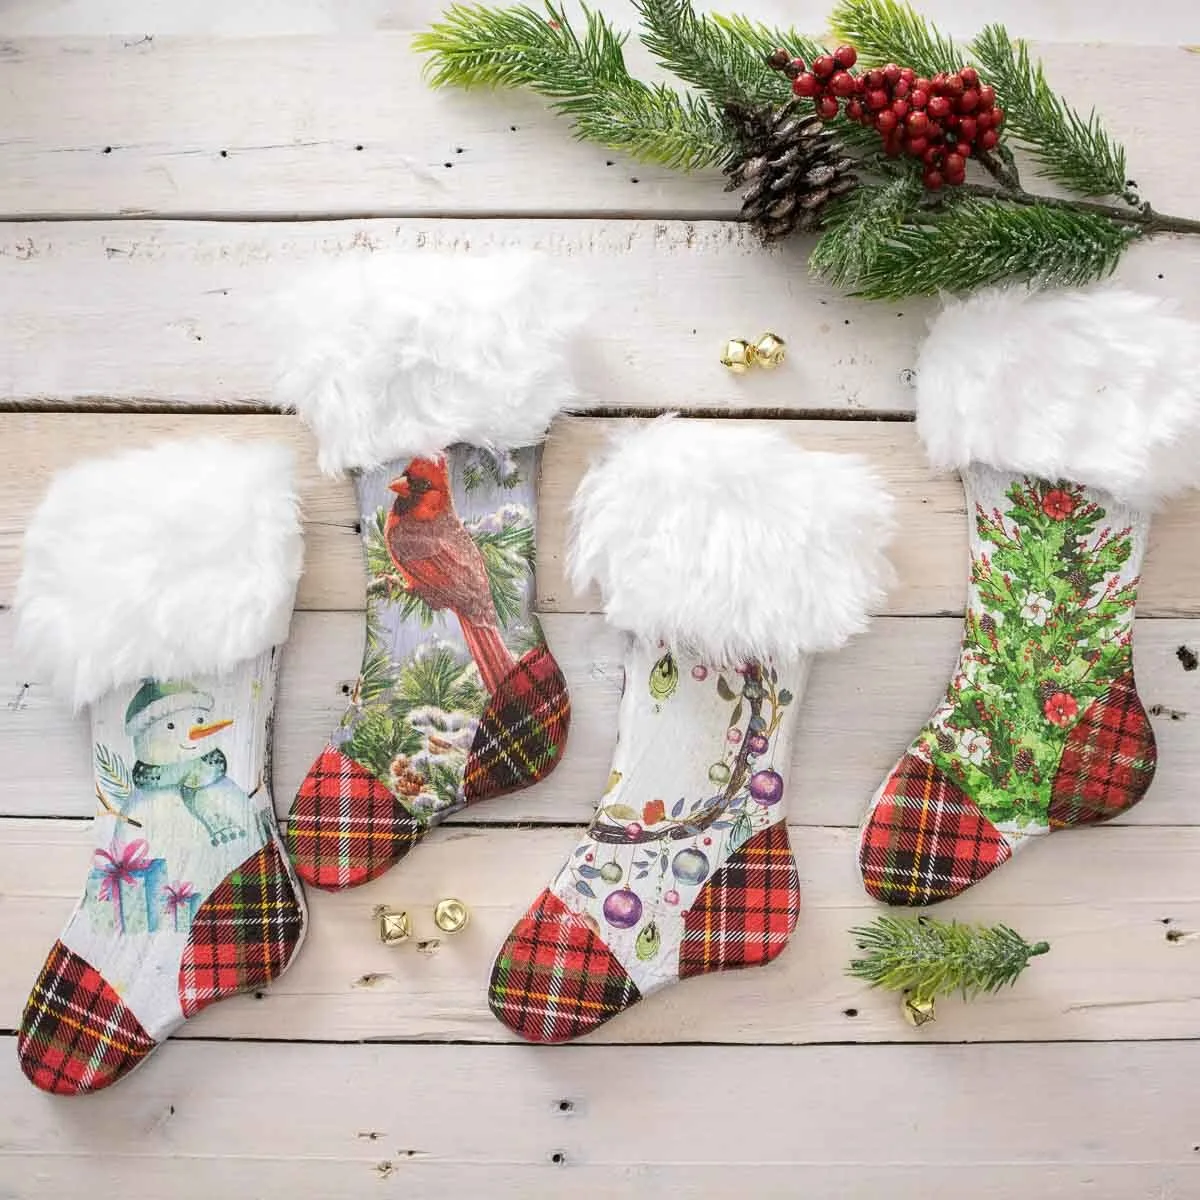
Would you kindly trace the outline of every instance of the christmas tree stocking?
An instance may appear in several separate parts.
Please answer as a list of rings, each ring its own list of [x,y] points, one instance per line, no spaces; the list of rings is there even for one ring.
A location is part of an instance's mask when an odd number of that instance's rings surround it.
[[[869,470],[853,457],[805,452],[761,426],[687,422],[663,418],[624,436],[607,458],[589,471],[578,492],[571,566],[577,587],[598,581],[608,621],[629,635],[617,746],[607,787],[591,825],[554,878],[510,933],[493,966],[488,1000],[496,1017],[528,1041],[559,1042],[585,1034],[665,985],[703,973],[767,964],[781,953],[797,921],[800,892],[785,819],[787,783],[796,714],[812,653],[837,647],[867,624],[867,606],[880,598],[891,501]]]
[[[534,610],[538,443],[554,413],[574,397],[565,351],[581,316],[559,279],[534,258],[509,254],[480,260],[426,256],[349,263],[310,282],[291,304],[298,348],[282,383],[283,397],[313,427],[324,470],[354,472],[367,570],[366,641],[361,672],[344,719],[304,780],[289,814],[288,843],[298,874],[312,885],[334,890],[366,883],[396,863],[434,826],[467,805],[535,784],[559,763],[567,736],[569,705],[565,681],[543,638]]]
[[[918,428],[935,467],[961,471],[969,520],[970,568],[962,649],[944,698],[880,787],[861,827],[860,866],[867,891],[892,905],[922,905],[957,895],[1046,832],[1110,819],[1136,803],[1151,784],[1156,758],[1154,735],[1133,680],[1132,633],[1136,593],[1152,507],[1164,497],[1195,482],[1200,461],[1200,355],[1195,328],[1161,311],[1157,301],[1118,291],[1043,294],[1011,290],[981,294],[937,317],[918,365]]]
[[[76,1095],[105,1088],[134,1069],[180,1024],[219,999],[268,984],[288,967],[303,938],[306,912],[275,825],[269,788],[269,746],[278,646],[286,637],[303,556],[287,449],[268,443],[242,445],[207,439],[164,444],[73,467],[57,476],[29,525],[16,601],[18,648],[36,678],[46,679],[69,704],[91,708],[94,846],[81,899],[42,968],[22,1016],[17,1043],[21,1068],[37,1088]]]

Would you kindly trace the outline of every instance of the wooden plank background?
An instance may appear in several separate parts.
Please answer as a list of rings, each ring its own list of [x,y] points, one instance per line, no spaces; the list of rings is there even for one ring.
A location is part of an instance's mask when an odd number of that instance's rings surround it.
[[[1200,1022],[1200,808],[1200,672],[1186,670],[1178,649],[1200,647],[1199,498],[1183,497],[1155,518],[1135,634],[1139,683],[1160,743],[1160,770],[1148,799],[1109,828],[1056,834],[943,911],[969,920],[1003,920],[1054,945],[1011,992],[973,1004],[945,1002],[934,1025],[910,1030],[892,1001],[843,976],[852,927],[875,914],[854,872],[855,827],[871,791],[938,697],[958,648],[966,522],[958,482],[929,474],[911,426],[914,353],[932,305],[856,303],[806,278],[802,243],[765,251],[738,224],[718,178],[657,172],[580,144],[528,97],[430,93],[408,48],[412,31],[437,17],[438,0],[175,0],[10,0],[0,14],[0,411],[0,827],[0,1197],[359,1197],[742,1196],[1143,1198],[1200,1196],[1200,1136],[1193,1111]],[[201,433],[284,439],[297,449],[306,514],[307,565],[279,688],[274,794],[280,814],[343,706],[361,654],[363,583],[351,488],[316,473],[312,442],[295,419],[271,412],[270,297],[299,269],[337,256],[385,253],[473,254],[507,245],[552,253],[594,305],[579,414],[557,421],[543,458],[538,584],[547,635],[571,683],[575,720],[564,764],[541,786],[466,813],[385,878],[345,894],[312,896],[312,936],[295,968],[271,990],[211,1007],[133,1078],[105,1095],[66,1104],[32,1091],[12,1064],[12,1039],[29,983],[79,891],[90,845],[87,723],[66,713],[12,656],[11,600],[27,516],[56,468],[118,447]],[[562,576],[565,507],[583,469],[616,424],[670,408],[697,418],[768,419],[805,446],[863,454],[899,497],[898,582],[868,634],[816,664],[800,718],[791,831],[803,888],[803,916],[792,948],[770,970],[692,981],[660,994],[576,1047],[521,1046],[487,1012],[483,991],[495,946],[576,838],[606,777],[621,683],[621,640]],[[1191,0],[1101,7],[1076,0],[931,0],[922,7],[960,37],[997,18],[1037,42],[1053,83],[1085,110],[1094,103],[1129,149],[1132,173],[1158,208],[1194,215],[1199,168],[1177,118],[1200,102],[1200,18]],[[1200,242],[1169,238],[1136,248],[1120,267],[1122,282],[1169,296],[1200,319]],[[386,950],[373,938],[372,907],[402,902],[424,926],[436,898],[458,893],[475,914],[467,933],[429,953]],[[773,328],[791,342],[789,365],[772,375],[728,376],[715,361],[722,340]],[[825,5],[751,0],[740,11],[819,33]],[[604,0],[604,11],[632,25],[624,0]]]

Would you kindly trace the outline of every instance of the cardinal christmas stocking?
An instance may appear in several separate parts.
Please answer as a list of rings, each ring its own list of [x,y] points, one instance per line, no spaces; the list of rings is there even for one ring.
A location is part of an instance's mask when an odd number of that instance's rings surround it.
[[[303,938],[306,912],[276,829],[269,790],[269,741],[279,643],[285,640],[303,554],[288,452],[281,446],[200,440],[165,444],[74,467],[56,477],[28,529],[17,596],[18,646],[36,678],[47,679],[68,703],[91,708],[94,845],[81,899],[41,970],[22,1017],[17,1043],[21,1069],[38,1088],[61,1095],[97,1091],[129,1073],[182,1022],[221,998],[266,985],[288,967]]]
[[[957,895],[1045,833],[1113,818],[1137,802],[1150,786],[1156,763],[1155,738],[1135,685],[1132,650],[1133,610],[1152,506],[1162,497],[1194,482],[1200,451],[1200,356],[1194,327],[1160,311],[1157,301],[1118,291],[1038,294],[1015,290],[984,294],[944,312],[935,323],[918,362],[918,426],[935,467],[960,469],[966,493],[970,538],[970,571],[962,649],[944,698],[876,793],[862,827],[859,861],[865,887],[876,898],[897,905],[922,905]]]
[[[348,264],[311,282],[293,305],[302,350],[282,380],[284,395],[316,433],[324,469],[354,471],[367,569],[366,636],[362,667],[348,710],[302,784],[288,817],[289,848],[303,880],[326,890],[351,887],[375,878],[404,856],[433,826],[467,805],[531,785],[546,776],[562,758],[570,709],[565,681],[542,636],[534,610],[538,443],[553,415],[574,396],[565,351],[579,317],[561,282],[534,258],[506,255],[487,259],[403,258]]]
[[[607,787],[591,826],[503,944],[492,970],[490,1006],[500,1020],[530,1042],[559,1042],[585,1034],[665,985],[703,973],[766,964],[782,952],[798,919],[799,888],[786,822],[788,776],[796,717],[811,653],[836,647],[866,626],[868,605],[880,599],[891,502],[868,469],[852,457],[804,452],[761,427],[661,419],[629,435],[585,477],[577,497],[572,563],[576,586],[598,582],[608,620],[629,635],[617,746]]]

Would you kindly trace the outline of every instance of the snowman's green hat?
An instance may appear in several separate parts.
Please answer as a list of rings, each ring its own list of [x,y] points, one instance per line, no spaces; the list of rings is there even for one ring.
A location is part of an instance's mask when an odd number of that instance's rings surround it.
[[[210,711],[214,705],[213,697],[186,681],[145,679],[131,700],[125,712],[125,729],[128,736],[136,737],[156,721],[173,713],[191,709]]]

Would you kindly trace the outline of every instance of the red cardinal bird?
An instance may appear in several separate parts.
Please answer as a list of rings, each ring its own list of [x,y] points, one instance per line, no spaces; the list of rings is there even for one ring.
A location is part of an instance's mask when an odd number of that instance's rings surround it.
[[[478,667],[484,685],[491,694],[515,665],[515,660],[503,642],[482,555],[455,511],[444,461],[417,457],[388,486],[397,496],[386,522],[385,537],[390,556],[414,593],[434,610],[450,609],[459,619],[468,650]]]

